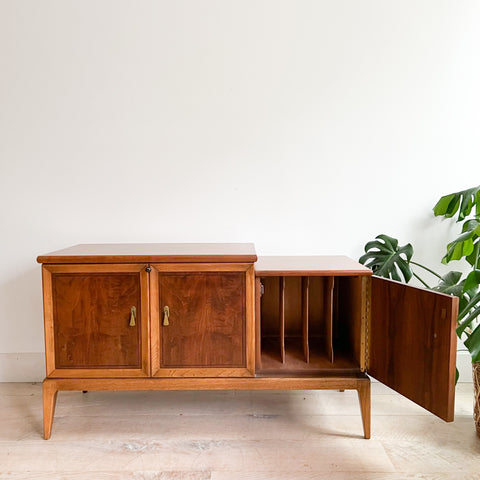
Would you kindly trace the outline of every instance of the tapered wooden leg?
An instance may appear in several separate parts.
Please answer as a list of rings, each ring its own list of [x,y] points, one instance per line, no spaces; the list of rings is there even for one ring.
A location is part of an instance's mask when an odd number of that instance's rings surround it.
[[[364,439],[369,439],[371,435],[371,398],[370,379],[365,380],[360,382],[357,389],[361,411],[363,425],[364,435]]]
[[[54,415],[57,395],[57,388],[55,380],[45,379],[43,383],[43,421],[44,439],[47,440],[50,438],[51,434]]]

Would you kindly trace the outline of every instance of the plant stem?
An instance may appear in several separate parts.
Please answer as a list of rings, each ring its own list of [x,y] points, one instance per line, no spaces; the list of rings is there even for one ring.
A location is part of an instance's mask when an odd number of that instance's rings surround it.
[[[480,299],[478,299],[476,294],[475,296],[471,298],[467,304],[459,313],[458,318],[458,322],[464,318],[476,304],[480,302]]]
[[[431,287],[424,281],[415,273],[413,271],[413,276],[417,278],[427,289],[431,289]]]
[[[435,276],[440,279],[442,278],[441,276],[432,270],[418,263],[411,260],[410,259],[410,263],[422,268]]]

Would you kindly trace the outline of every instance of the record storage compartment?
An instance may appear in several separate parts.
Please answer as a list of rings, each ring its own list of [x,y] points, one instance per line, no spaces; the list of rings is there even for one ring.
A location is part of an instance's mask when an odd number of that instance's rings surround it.
[[[43,413],[44,439],[50,438],[58,391],[175,390],[357,390],[365,438],[370,438],[370,375],[446,421],[454,419],[457,298],[373,276],[371,270],[344,256],[277,256],[257,258],[252,244],[102,244],[75,246],[37,257],[37,261],[42,264],[46,353],[46,377],[43,383]],[[191,356],[172,366],[169,355],[169,342]],[[168,279],[184,277],[182,283],[169,288]],[[234,272],[245,288],[228,281]],[[230,354],[230,363],[222,361]]]
[[[258,316],[256,321],[260,323],[257,327],[257,374],[280,375],[295,374],[318,375],[336,372],[352,373],[365,370],[365,337],[366,305],[361,290],[366,288],[365,277],[355,276],[280,276],[261,276],[256,288],[261,288],[256,300],[261,304],[257,308]]]

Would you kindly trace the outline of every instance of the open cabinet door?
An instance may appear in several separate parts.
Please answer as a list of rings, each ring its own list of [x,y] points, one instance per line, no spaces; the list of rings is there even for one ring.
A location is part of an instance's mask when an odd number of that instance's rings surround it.
[[[458,298],[451,296],[414,287],[383,278],[373,277],[371,292],[371,310],[368,374],[448,422],[454,420],[455,369],[456,357],[456,320],[458,313]]]

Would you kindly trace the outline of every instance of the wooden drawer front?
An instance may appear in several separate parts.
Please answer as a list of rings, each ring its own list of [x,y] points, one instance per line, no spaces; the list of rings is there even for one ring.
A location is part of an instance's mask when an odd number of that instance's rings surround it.
[[[214,267],[209,271],[158,271],[155,264],[152,274],[152,321],[152,335],[157,337],[155,343],[159,350],[152,352],[154,373],[159,376],[241,376],[253,374],[248,372],[248,351],[247,347],[248,327],[253,335],[253,321],[247,323],[247,317],[252,320],[247,299],[247,289],[253,290],[253,271],[247,275],[244,267],[239,271],[215,271]],[[169,310],[168,326],[165,317],[165,307]]]
[[[126,372],[148,375],[148,342],[145,337],[148,332],[148,304],[142,300],[142,274],[138,271],[140,266],[133,266],[135,271],[125,271],[129,266],[120,267],[120,271],[106,271],[105,265],[98,271],[92,271],[91,266],[77,267],[71,272],[68,266],[57,267],[47,266],[50,286],[49,290],[51,305],[51,329],[46,332],[47,342],[52,343],[53,351],[47,350],[47,357],[51,356],[49,363],[54,372],[54,376],[84,375],[83,369],[89,372],[87,376],[123,376]],[[148,298],[146,290],[143,297]]]

